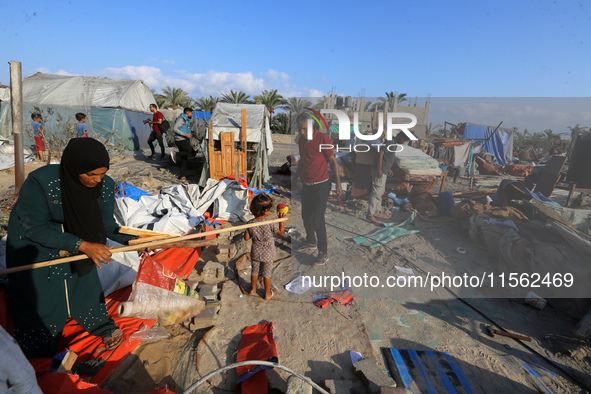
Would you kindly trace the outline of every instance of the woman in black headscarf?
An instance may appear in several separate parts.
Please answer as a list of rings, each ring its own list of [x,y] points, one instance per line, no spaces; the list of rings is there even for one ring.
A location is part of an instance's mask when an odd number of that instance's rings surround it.
[[[105,245],[107,238],[126,244],[132,237],[118,233],[119,227],[113,218],[115,182],[105,175],[109,168],[109,154],[101,143],[91,138],[77,138],[70,141],[64,151],[60,165],[51,165],[40,168],[29,174],[19,193],[19,198],[10,215],[7,244],[7,264],[8,268],[59,258],[69,254],[85,253],[89,258],[69,265],[62,264],[9,274],[9,285],[11,306],[14,323],[14,335],[27,357],[53,357],[58,349],[60,338],[68,317],[72,317],[90,334],[102,337],[106,348],[115,347],[122,341],[122,334],[112,319],[108,316],[101,284],[96,269],[110,260],[111,252]]]

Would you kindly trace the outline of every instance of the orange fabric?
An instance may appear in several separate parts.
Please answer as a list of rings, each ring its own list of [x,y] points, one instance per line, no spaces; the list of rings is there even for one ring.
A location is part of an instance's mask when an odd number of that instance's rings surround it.
[[[77,375],[52,373],[50,373],[42,376],[38,381],[39,386],[44,393],[68,393],[84,391],[84,394],[109,394],[112,392],[101,389],[94,384],[91,384],[84,381]]]
[[[274,327],[272,322],[268,322],[253,326],[245,327],[242,333],[242,338],[239,347],[237,358],[237,362],[252,360],[258,360],[274,362],[278,362],[278,357],[275,340],[273,334]],[[272,367],[260,366],[242,366],[237,368],[237,372],[238,376],[235,388],[238,393],[243,394],[262,394],[267,393],[267,382],[265,370]]]
[[[166,248],[168,249],[163,249],[151,256],[153,259],[172,271],[178,276],[186,279],[192,271],[197,263],[201,252],[201,248]]]
[[[68,319],[57,354],[69,349],[78,354],[77,362],[84,362],[93,359],[99,360],[103,359],[107,360],[105,366],[88,381],[95,384],[102,385],[111,374],[142,341],[136,340],[130,341],[129,336],[137,331],[142,323],[151,328],[157,320],[146,320],[128,317],[120,318],[116,313],[119,303],[127,300],[131,292],[130,285],[112,294],[106,299],[108,312],[118,326],[123,332],[124,339],[120,346],[113,350],[96,353],[103,347],[102,338],[90,335],[72,319]],[[52,359],[46,358],[29,359],[36,372],[39,381],[46,379],[44,375],[55,375],[48,370]],[[50,384],[54,384],[54,378],[49,379]],[[58,392],[56,391],[42,391],[47,392]]]

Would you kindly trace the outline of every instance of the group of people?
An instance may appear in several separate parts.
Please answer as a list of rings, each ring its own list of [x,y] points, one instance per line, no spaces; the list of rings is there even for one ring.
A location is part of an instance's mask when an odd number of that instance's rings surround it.
[[[180,159],[181,168],[180,177],[181,181],[186,181],[186,168],[189,157],[194,157],[196,153],[191,144],[191,140],[192,134],[190,124],[193,114],[193,109],[186,107],[183,111],[176,119],[173,127],[175,144],[179,152],[171,152],[171,160],[175,163]],[[152,120],[146,120],[153,127],[147,142],[151,150],[150,160],[155,158],[155,150],[154,141],[158,142],[161,152],[159,159],[164,160],[166,156],[165,153],[163,130],[160,129],[164,121],[164,116],[158,109],[157,104],[152,104],[148,107],[153,114]]]
[[[31,114],[32,122],[33,133],[35,142],[35,148],[38,161],[44,161],[44,152],[46,151],[45,142],[45,131],[43,128],[43,122],[41,114],[37,113]],[[86,124],[86,115],[83,113],[76,113],[75,117],[77,121],[75,125],[76,135],[78,138],[87,137],[89,136]]]
[[[81,127],[81,137],[71,139],[65,148],[59,165],[48,165],[31,172],[21,187],[18,200],[14,206],[9,219],[6,255],[7,268],[12,268],[55,259],[70,255],[85,254],[87,258],[68,264],[59,264],[16,272],[9,275],[10,301],[14,326],[14,336],[27,357],[52,357],[57,350],[67,320],[70,316],[90,334],[103,338],[104,348],[111,349],[121,344],[123,335],[107,312],[104,295],[96,269],[110,261],[111,251],[106,245],[107,238],[126,244],[135,237],[119,233],[119,227],[114,218],[115,182],[105,174],[109,169],[109,155],[103,143],[87,136],[86,128]],[[302,210],[306,239],[298,249],[304,251],[318,250],[315,265],[324,265],[329,261],[325,215],[331,184],[328,166],[332,169],[336,183],[336,195],[339,199],[342,192],[337,161],[332,149],[319,149],[322,144],[329,144],[329,137],[314,124],[312,139],[307,139],[308,116],[301,116],[296,120],[299,137],[298,145],[301,158],[295,178],[303,183],[301,194]],[[248,229],[244,236],[246,240],[252,239],[251,259],[252,267],[250,294],[256,294],[258,277],[263,275],[266,299],[273,297],[274,291],[271,285],[271,274],[275,253],[274,234],[283,235],[285,223],[273,224],[264,223],[273,209],[273,198],[261,192],[252,199],[250,209],[255,218],[249,223],[262,224]],[[382,149],[372,175],[373,181],[372,194],[368,210],[368,220],[374,222],[384,191],[386,175],[392,165],[394,156],[390,149]],[[175,123],[175,141],[180,151],[172,159],[189,157],[191,131],[189,127],[192,110],[186,107]],[[401,144],[406,141],[402,133],[392,143]],[[154,126],[159,118],[155,105]],[[84,116],[80,113],[79,123],[84,126]],[[285,213],[277,212],[279,218],[285,217]],[[41,133],[43,127],[34,125]]]
[[[309,115],[301,114],[296,121],[300,158],[294,180],[296,182],[302,181],[301,201],[302,217],[307,239],[297,249],[301,252],[312,252],[318,249],[318,253],[315,265],[325,265],[329,260],[325,216],[328,198],[331,188],[331,184],[328,167],[330,165],[336,186],[336,199],[340,199],[342,192],[340,174],[331,139],[327,134],[320,132],[318,123],[313,122],[313,132],[311,140],[307,138]],[[372,186],[366,219],[377,225],[382,225],[378,218],[385,216],[379,213],[388,175],[392,175],[391,171],[397,148],[390,145],[404,145],[409,141],[409,137],[404,133],[400,131],[392,141],[384,140],[375,158],[375,164],[372,170]]]

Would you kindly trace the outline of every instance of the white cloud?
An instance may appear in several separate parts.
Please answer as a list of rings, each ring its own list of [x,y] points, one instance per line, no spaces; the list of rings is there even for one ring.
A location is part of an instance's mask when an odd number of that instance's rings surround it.
[[[169,60],[165,59],[161,61],[166,64],[173,64],[174,66],[175,62],[174,60]]]
[[[177,70],[170,74],[165,74],[160,68],[153,66],[135,66],[130,65],[122,67],[111,67],[100,70],[94,75],[117,79],[134,79],[141,80],[150,88],[159,92],[167,86],[181,88],[189,92],[192,97],[197,98],[210,95],[219,96],[232,90],[243,91],[252,96],[258,95],[264,90],[276,89],[285,97],[321,97],[324,93],[316,89],[298,86],[290,83],[292,77],[287,73],[271,69],[257,77],[250,72],[233,73],[213,70],[203,73],[193,73],[183,70]],[[58,70],[59,75],[75,75],[63,70]],[[48,68],[37,69],[45,73],[52,73]],[[164,63],[174,64],[173,60],[160,60]]]

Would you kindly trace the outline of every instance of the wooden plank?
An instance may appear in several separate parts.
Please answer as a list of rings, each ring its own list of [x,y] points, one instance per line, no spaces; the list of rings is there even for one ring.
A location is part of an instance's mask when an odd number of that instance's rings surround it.
[[[241,149],[238,155],[239,157],[237,158],[240,166],[239,171],[239,176],[243,176],[246,181],[247,179],[247,135],[246,131],[247,127],[247,122],[246,109],[242,109],[241,114],[241,132],[240,137]],[[266,138],[263,134],[261,138]],[[235,180],[239,180],[238,176]]]
[[[551,194],[560,177],[561,172],[566,160],[566,156],[553,156],[546,165],[542,171],[537,186],[536,184],[535,191],[537,192],[541,192],[545,197],[549,197]]]
[[[125,226],[120,226],[119,233],[138,236],[143,237],[149,237],[157,235],[161,235],[180,236],[180,233],[174,233],[158,231],[143,229]]]
[[[159,235],[155,235],[147,237],[141,237],[137,239],[131,240],[128,243],[128,245],[135,245],[147,242],[150,242],[159,240],[173,238],[178,236],[167,234],[157,234]]]
[[[111,253],[116,253],[143,250],[147,248],[152,248],[155,244],[161,247],[181,241],[193,240],[196,238],[200,238],[227,232],[232,231],[236,231],[259,226],[287,221],[287,217],[237,226],[228,227],[223,229],[193,234],[157,241],[149,242],[145,242],[141,244],[117,247],[110,249]],[[0,275],[3,275],[32,269],[45,267],[75,261],[83,260],[89,257],[84,254],[41,262],[0,270]]]
[[[215,165],[213,165],[214,154],[214,150],[213,143],[214,145],[213,136],[213,131],[212,120],[211,117],[208,126],[208,150],[209,158],[210,174],[210,178],[215,179],[214,172],[215,174]]]

